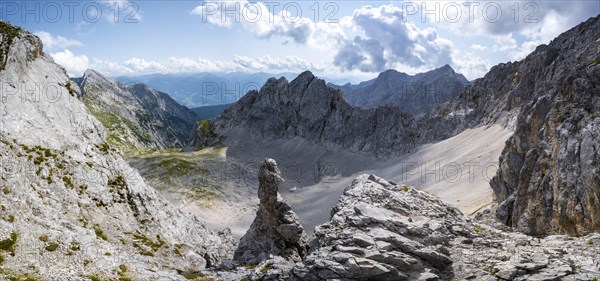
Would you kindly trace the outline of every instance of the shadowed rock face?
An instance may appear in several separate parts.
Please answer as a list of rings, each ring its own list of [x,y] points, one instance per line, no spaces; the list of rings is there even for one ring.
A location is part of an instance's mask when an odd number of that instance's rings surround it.
[[[380,156],[387,156],[406,152],[413,148],[415,143],[420,138],[413,116],[395,107],[385,107],[367,110],[353,107],[346,102],[341,91],[328,87],[325,82],[307,71],[289,83],[285,78],[278,79],[272,78],[258,91],[251,91],[211,123],[211,133],[207,134],[201,130],[196,130],[196,136],[192,138],[192,147],[199,147],[203,144],[212,143],[211,139],[226,135],[228,130],[240,129],[245,132],[245,140],[260,145],[266,145],[276,139],[300,137],[314,144],[322,145],[330,150],[341,150],[370,153]]]
[[[290,261],[299,261],[306,255],[308,239],[303,228],[299,223],[297,215],[292,211],[290,206],[285,202],[278,192],[278,185],[283,180],[280,175],[280,172],[275,161],[271,159],[265,159],[262,163],[258,175],[259,183],[258,196],[260,200],[260,205],[255,219],[247,233],[241,238],[239,246],[236,250],[234,256],[234,260],[244,263],[253,263],[268,259],[272,256],[280,256]]]
[[[524,95],[530,95],[529,101],[522,106],[517,118],[515,133],[508,141],[500,159],[500,167],[491,185],[500,204],[497,211],[498,219],[522,232],[538,236],[552,234],[584,235],[591,232],[600,232],[600,117],[600,65],[597,60],[600,53],[600,17],[597,16],[564,33],[552,41],[548,46],[542,45],[525,59],[512,67],[513,84],[524,89]],[[492,70],[489,75],[499,75]]]

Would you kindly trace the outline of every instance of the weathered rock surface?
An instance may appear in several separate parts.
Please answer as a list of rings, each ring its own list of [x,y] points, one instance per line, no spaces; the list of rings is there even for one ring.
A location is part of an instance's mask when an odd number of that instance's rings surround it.
[[[27,275],[32,280],[86,280],[92,277],[103,280],[125,279],[144,280],[173,280],[184,279],[177,271],[189,268],[202,268],[215,266],[232,254],[235,243],[228,229],[220,233],[210,232],[194,217],[182,213],[166,201],[133,169],[126,163],[116,150],[106,143],[106,130],[78,98],[77,87],[69,87],[69,79],[64,69],[53,62],[52,58],[38,51],[42,49],[40,40],[26,31],[18,30],[9,45],[2,21],[2,48],[8,50],[5,68],[0,71],[0,80],[3,84],[0,111],[0,279],[25,280]]]
[[[404,111],[416,115],[421,115],[430,111],[441,104],[457,97],[469,83],[467,79],[461,74],[457,74],[448,64],[440,68],[427,72],[414,75],[413,76],[393,70],[383,72],[375,79],[363,82],[357,85],[347,84],[339,87],[343,92],[349,104],[356,107],[365,108],[374,108],[384,106],[395,106],[400,108]]]
[[[305,255],[308,249],[307,245],[308,239],[304,230],[300,224],[297,216],[292,210],[290,206],[286,203],[278,192],[278,185],[283,180],[280,175],[280,172],[274,160],[270,159],[265,159],[261,164],[258,176],[259,184],[258,195],[260,202],[256,217],[246,234],[241,239],[239,245],[234,254],[234,260],[245,264],[256,263],[276,256],[280,256],[289,261],[300,261]]]
[[[572,238],[565,236],[550,236],[540,240],[523,234],[502,231],[468,218],[455,208],[426,193],[410,187],[401,186],[372,175],[361,175],[345,191],[338,204],[332,211],[331,221],[318,227],[315,232],[316,238],[312,241],[310,254],[293,269],[292,279],[303,280],[323,280],[327,279],[350,280],[590,280],[600,277],[600,262],[597,257],[600,246],[600,235],[596,234],[581,238]]]
[[[359,177],[346,189],[339,202],[333,210],[330,222],[317,227],[315,231],[316,239],[310,245],[316,248],[304,259],[304,264],[295,268],[294,273],[304,280],[342,279],[365,280],[413,280],[435,278],[446,280],[452,278],[452,262],[449,251],[450,241],[454,236],[451,231],[452,225],[458,223],[465,223],[466,218],[455,208],[442,202],[427,194],[408,187],[403,188],[372,175],[364,175]]]
[[[500,161],[500,167],[491,184],[500,204],[497,213],[500,220],[522,232],[538,236],[552,234],[584,235],[593,232],[600,232],[600,117],[600,65],[598,60],[600,52],[600,15],[564,33],[547,45],[540,46],[523,61],[513,64],[512,69],[508,75],[513,77],[512,86],[524,90],[519,93],[529,100],[521,109],[517,118],[515,134],[508,140]],[[500,75],[493,70],[489,75]]]
[[[189,134],[196,123],[197,117],[194,112],[184,106],[180,105],[167,94],[157,91],[143,84],[122,84],[108,78],[93,70],[87,70],[83,77],[73,79],[81,88],[83,102],[94,116],[108,129],[108,140],[110,144],[128,150],[143,150],[173,148],[182,148],[188,143]]]

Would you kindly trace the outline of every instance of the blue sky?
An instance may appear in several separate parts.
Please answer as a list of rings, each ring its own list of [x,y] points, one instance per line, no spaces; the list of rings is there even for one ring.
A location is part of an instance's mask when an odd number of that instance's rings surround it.
[[[600,1],[429,1],[425,2],[389,1],[263,1],[80,1],[4,1],[0,2],[0,17],[37,34],[45,44],[44,49],[73,76],[81,75],[85,69],[94,68],[110,76],[186,72],[298,72],[308,69],[319,75],[331,77],[346,77],[358,81],[376,76],[381,71],[392,68],[409,73],[422,72],[448,64],[471,80],[480,77],[497,63],[522,59],[539,44],[547,43],[553,38],[584,20],[600,13]]]

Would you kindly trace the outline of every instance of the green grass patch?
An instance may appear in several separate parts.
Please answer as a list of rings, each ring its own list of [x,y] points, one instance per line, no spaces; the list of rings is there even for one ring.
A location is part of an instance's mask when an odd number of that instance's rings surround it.
[[[256,268],[257,267],[259,263],[252,263],[244,265],[244,268],[248,270],[252,270]]]
[[[16,244],[18,240],[18,236],[19,236],[17,232],[11,232],[10,236],[11,237],[0,241],[0,250],[8,252],[13,256],[15,255],[15,250]]]
[[[108,237],[106,235],[97,223],[93,228],[97,238],[104,240],[104,241],[108,241]]]
[[[102,281],[104,280],[99,277],[95,275],[85,275],[81,277],[88,279],[92,281]]]
[[[136,234],[132,234],[136,243],[140,243],[145,246],[152,249],[155,252],[165,245],[165,242],[160,238],[160,234],[156,236],[157,240],[156,242],[144,235],[140,233],[134,233]]]
[[[473,230],[475,231],[473,232],[480,233],[484,231],[487,230],[485,227],[479,226],[475,226]]]
[[[72,240],[71,245],[70,247],[71,251],[79,251],[80,249],[80,243],[75,241],[73,241]]]
[[[272,265],[268,264],[266,265],[262,268],[261,269],[261,273],[265,274],[267,272],[271,269],[272,269]]]
[[[156,164],[156,168],[164,170],[166,175],[174,177],[185,176],[191,174],[205,174],[209,172],[209,170],[205,168],[201,167],[196,163],[184,159],[173,157],[168,157],[168,158],[161,160]]]
[[[125,179],[122,175],[118,175],[115,179],[112,179],[108,181],[108,186],[111,191],[114,191],[123,189],[127,188],[127,184]]]
[[[71,81],[67,82],[65,86],[69,93],[72,97],[75,97],[75,93],[72,87],[72,84],[69,82]]]
[[[70,177],[66,176],[63,176],[62,179],[65,186],[66,187],[73,189],[75,188],[75,186],[72,181]]]
[[[190,280],[203,281],[207,281],[214,280],[213,278],[207,275],[200,272],[184,271],[179,271],[179,274],[183,276],[185,279]]]
[[[55,242],[51,242],[44,248],[48,251],[52,252],[56,251],[59,247],[59,244]]]

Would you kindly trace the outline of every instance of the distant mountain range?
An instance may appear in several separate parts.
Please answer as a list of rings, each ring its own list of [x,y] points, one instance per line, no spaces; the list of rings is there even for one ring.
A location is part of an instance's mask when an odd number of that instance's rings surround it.
[[[204,73],[182,74],[154,74],[139,76],[127,76],[117,77],[118,81],[125,84],[132,83],[142,83],[147,85],[162,92],[168,93],[174,99],[181,104],[191,108],[196,107],[227,104],[233,103],[243,96],[251,90],[258,90],[270,77],[284,77],[291,79],[298,75],[293,73],[284,73],[276,74],[260,72],[255,73],[232,72],[234,73]]]
[[[412,76],[395,70],[388,70],[379,74],[377,78],[357,84],[346,84],[342,86],[329,85],[342,90],[350,105],[363,108],[373,108],[383,106],[396,106],[409,113],[416,114],[421,114],[430,111],[438,105],[457,97],[460,93],[470,82],[461,74],[456,73],[448,64],[442,67],[428,72],[417,74]]]

